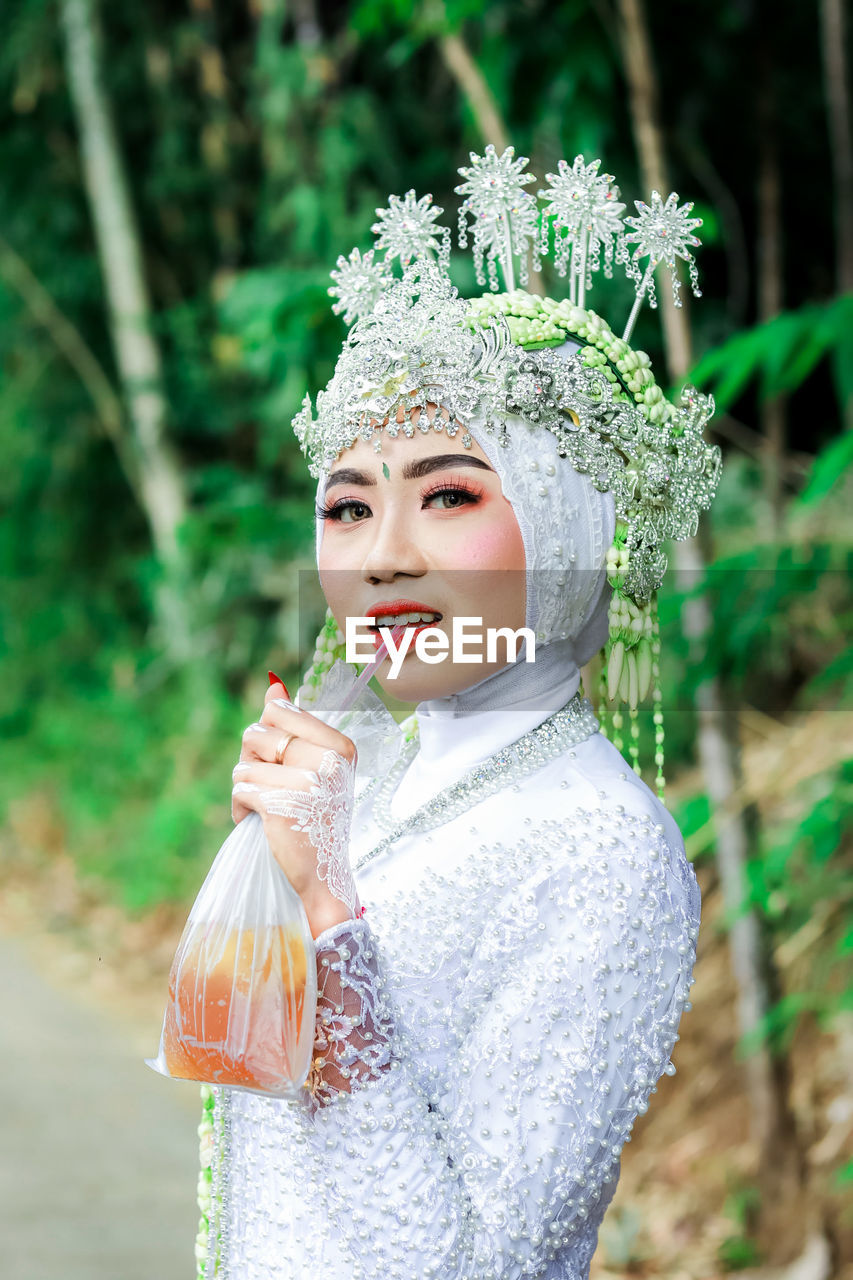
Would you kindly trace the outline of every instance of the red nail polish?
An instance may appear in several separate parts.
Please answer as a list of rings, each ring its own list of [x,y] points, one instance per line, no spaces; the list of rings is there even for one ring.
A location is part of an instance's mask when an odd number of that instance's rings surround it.
[[[280,683],[284,689],[285,697],[290,701],[290,696],[284,681],[271,670],[268,673],[270,686]]]

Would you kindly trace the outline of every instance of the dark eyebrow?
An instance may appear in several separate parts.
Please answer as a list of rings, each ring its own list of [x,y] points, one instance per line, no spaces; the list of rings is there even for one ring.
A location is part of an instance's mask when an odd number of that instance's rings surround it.
[[[402,471],[402,479],[420,479],[435,471],[457,466],[468,466],[492,471],[488,464],[475,456],[454,453],[424,458],[404,464]],[[354,469],[346,468],[337,470],[330,475],[326,486],[327,490],[337,484],[346,484],[366,486],[375,486],[377,481],[364,472]]]
[[[468,466],[488,470],[493,470],[488,464],[475,456],[453,453],[454,454],[439,455],[420,459],[414,462],[404,464],[402,472],[403,479],[419,479],[435,471],[457,466]]]
[[[332,473],[329,477],[326,488],[328,489],[337,484],[346,484],[368,486],[375,486],[377,482],[365,473],[355,469],[341,469]]]

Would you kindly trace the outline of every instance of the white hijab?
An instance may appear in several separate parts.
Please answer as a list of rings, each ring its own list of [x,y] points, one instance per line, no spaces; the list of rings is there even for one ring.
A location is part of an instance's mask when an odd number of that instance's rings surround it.
[[[559,684],[564,700],[572,696],[580,684],[580,669],[602,646],[608,637],[608,612],[611,590],[606,580],[605,557],[615,532],[615,512],[612,494],[595,489],[588,476],[578,473],[567,459],[559,457],[555,435],[519,416],[506,415],[509,443],[503,448],[475,417],[468,428],[500,477],[503,494],[513,507],[525,547],[527,586],[526,625],[536,633],[535,662],[515,661],[457,694],[423,704],[430,716],[456,717],[523,703],[527,708],[539,704],[550,709],[555,684]],[[318,481],[317,502],[323,504],[328,473],[324,472]],[[324,521],[317,519],[316,546],[319,557]],[[576,345],[568,342],[557,350],[575,351]]]

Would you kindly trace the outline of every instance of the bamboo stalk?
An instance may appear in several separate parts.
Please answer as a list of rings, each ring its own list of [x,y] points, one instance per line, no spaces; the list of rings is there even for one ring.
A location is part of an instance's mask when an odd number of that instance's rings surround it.
[[[772,1004],[776,976],[771,966],[769,949],[757,912],[744,905],[747,889],[746,867],[751,845],[747,816],[735,800],[740,783],[740,751],[732,712],[718,677],[705,680],[695,692],[699,722],[698,753],[717,828],[716,856],[726,907],[731,919],[730,952],[738,992],[737,1015],[741,1037],[753,1035]],[[621,42],[633,126],[644,186],[664,193],[670,189],[660,117],[658,89],[643,0],[618,0]],[[802,1171],[798,1143],[784,1085],[785,1065],[774,1060],[764,1044],[745,1060],[753,1137],[757,1148],[762,1179],[776,1209],[779,1174],[793,1165],[796,1180]],[[684,382],[692,361],[687,308],[676,308],[669,289],[660,289],[666,363],[672,384]],[[706,597],[688,599],[683,612],[683,627],[697,661],[706,645],[711,629],[710,605]],[[704,575],[705,557],[697,538],[674,543],[676,578],[685,585]]]
[[[104,53],[94,0],[60,0],[69,88],[79,135],[84,178],[105,288],[108,319],[119,377],[138,464],[138,495],[164,576],[155,601],[163,644],[175,662],[190,665],[193,654],[191,613],[188,598],[188,570],[179,532],[186,518],[187,507],[182,474],[167,438],[167,405],[160,352],[153,330],[152,311],[143,269],[141,239],[130,196],[129,184],[109,101],[103,82]]]

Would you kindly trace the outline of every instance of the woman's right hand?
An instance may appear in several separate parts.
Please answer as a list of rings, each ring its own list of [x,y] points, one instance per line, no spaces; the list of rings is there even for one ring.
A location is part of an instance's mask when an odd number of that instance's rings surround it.
[[[285,698],[286,688],[278,682],[268,689],[261,719],[244,730],[240,760],[233,771],[232,816],[237,824],[253,810],[260,815],[272,852],[294,889],[300,894],[313,931],[315,922],[324,928],[357,915],[358,906],[349,865],[348,846],[354,776],[357,753],[353,741]]]

